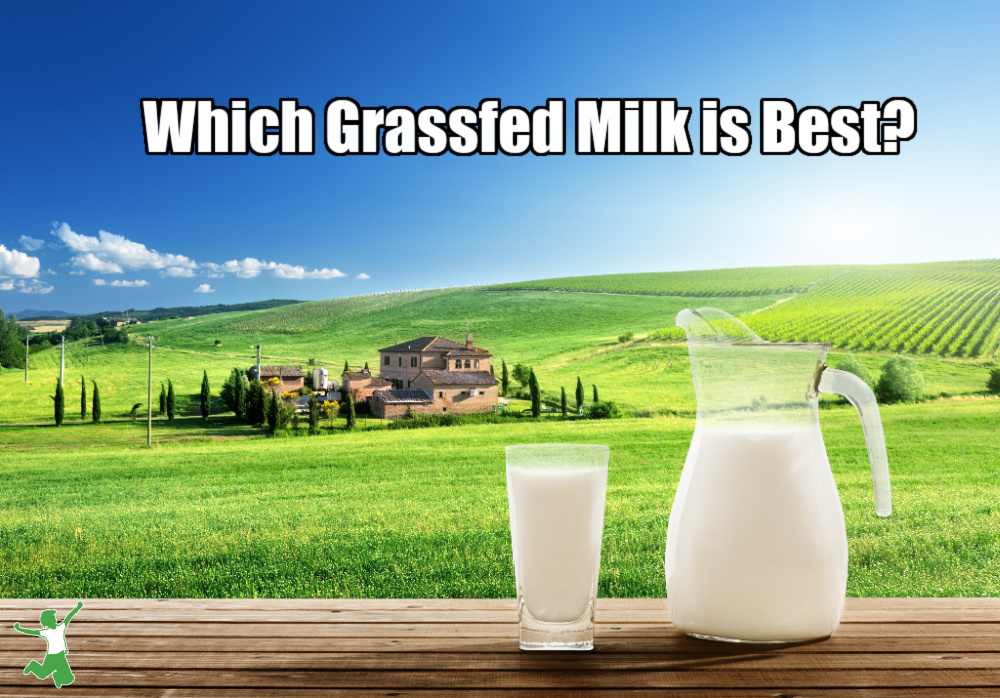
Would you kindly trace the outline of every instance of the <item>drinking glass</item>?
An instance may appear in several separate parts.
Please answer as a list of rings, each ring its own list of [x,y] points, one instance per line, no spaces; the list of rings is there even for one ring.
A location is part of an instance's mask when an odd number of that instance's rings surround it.
[[[608,446],[576,444],[527,444],[506,447],[507,476],[512,542],[518,604],[520,649],[528,650],[588,650],[593,648],[594,610],[599,570],[609,451]]]

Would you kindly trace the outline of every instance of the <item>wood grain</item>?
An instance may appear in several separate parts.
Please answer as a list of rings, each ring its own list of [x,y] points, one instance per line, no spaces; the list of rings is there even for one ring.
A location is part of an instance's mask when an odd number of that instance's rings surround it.
[[[478,697],[550,695],[645,697],[676,696],[735,698],[750,696],[821,698],[849,694],[874,698],[1000,697],[1000,599],[847,599],[843,621],[831,639],[784,647],[706,642],[684,636],[671,626],[665,599],[599,599],[593,653],[530,653],[517,649],[516,606],[510,599],[274,599],[88,600],[66,633],[76,682],[58,694],[181,697],[235,696],[467,696]],[[52,683],[22,675],[23,666],[44,654],[44,642],[9,629],[14,622],[37,628],[39,611],[55,607],[60,617],[76,604],[76,599],[0,599],[0,696],[54,695]]]

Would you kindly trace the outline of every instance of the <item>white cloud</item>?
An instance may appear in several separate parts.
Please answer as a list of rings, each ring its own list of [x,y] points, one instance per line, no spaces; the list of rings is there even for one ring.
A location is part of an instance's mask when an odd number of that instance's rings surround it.
[[[124,272],[123,268],[119,264],[100,258],[92,252],[86,252],[88,253],[76,255],[71,261],[74,265],[84,270],[107,274],[119,274]]]
[[[368,274],[362,272],[358,274],[355,278],[355,279],[366,280],[371,278]]]
[[[99,286],[126,287],[144,287],[149,285],[149,282],[145,280],[136,280],[132,281],[126,280],[115,280],[108,282],[103,279],[94,279],[92,284]]]
[[[40,262],[38,258],[30,256],[18,250],[13,249],[8,250],[4,245],[0,244],[0,276],[8,276],[26,278],[33,278],[38,276],[40,267]]]
[[[279,278],[292,279],[329,279],[342,277],[346,274],[336,269],[331,269],[325,268],[308,271],[302,266],[283,264],[276,264],[272,275]]]
[[[272,269],[276,266],[274,262],[264,262],[255,258],[247,257],[241,261],[235,260],[231,260],[222,264],[208,263],[204,265],[209,271],[220,274],[229,273],[234,273],[240,278],[253,278],[259,275],[263,270]]]
[[[193,290],[196,293],[214,293],[215,291],[209,284],[203,283]]]
[[[65,223],[54,223],[52,232],[64,245],[77,254],[71,260],[71,265],[77,269],[70,273],[79,274],[87,271],[105,274],[122,274],[127,269],[158,269],[161,277],[192,278],[199,272],[209,278],[222,278],[227,274],[235,274],[238,278],[252,279],[267,271],[275,278],[298,280],[311,279],[332,279],[346,276],[339,269],[326,267],[309,269],[303,266],[245,257],[241,260],[233,259],[220,264],[211,262],[200,264],[188,257],[177,254],[164,254],[121,236],[100,230],[97,237],[84,235],[75,232]],[[96,285],[139,285],[134,282],[118,283]],[[366,273],[355,278],[369,278]]]
[[[260,260],[252,257],[248,257],[241,260],[231,260],[221,264],[207,263],[203,266],[210,271],[208,275],[214,278],[225,273],[232,273],[241,278],[253,278],[265,271],[271,271],[272,277],[288,279],[330,279],[346,276],[343,272],[336,269],[327,268],[307,270],[302,266]]]
[[[45,294],[49,293],[53,290],[53,286],[44,282],[37,280],[27,280],[20,279],[16,280],[10,279],[0,281],[0,291],[7,291],[16,290],[22,293],[29,294]]]
[[[22,235],[19,239],[20,246],[26,250],[31,251],[35,251],[41,249],[45,244],[45,240],[36,239],[26,235]]]
[[[73,251],[80,253],[73,261],[77,266],[96,259],[108,265],[131,269],[155,269],[176,268],[197,269],[197,263],[184,255],[164,254],[121,236],[101,230],[97,237],[82,235],[72,231],[67,223],[62,223],[51,232]]]

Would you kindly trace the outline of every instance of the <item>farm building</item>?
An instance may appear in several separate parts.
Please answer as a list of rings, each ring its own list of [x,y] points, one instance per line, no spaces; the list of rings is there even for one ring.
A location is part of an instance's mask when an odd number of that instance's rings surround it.
[[[355,403],[363,402],[369,399],[375,391],[391,387],[392,383],[388,380],[371,375],[368,371],[344,371],[342,377],[341,395],[351,394]]]
[[[372,398],[372,413],[380,417],[389,418],[400,416],[411,410],[417,413],[453,413],[464,414],[496,411],[498,399],[498,381],[490,374],[491,355],[487,350],[473,346],[471,333],[464,344],[439,337],[425,337],[398,344],[380,350],[381,379],[391,382],[393,390],[380,390],[378,398]]]
[[[425,390],[411,389],[394,390],[383,389],[374,391],[371,398],[371,409],[373,414],[381,418],[394,418],[406,415],[408,412],[419,413],[429,413],[434,412],[434,401]]]
[[[260,380],[266,383],[273,378],[278,378],[278,383],[275,389],[278,393],[299,391],[303,386],[305,377],[299,366],[295,365],[262,365]],[[256,366],[252,366],[248,372],[250,380],[256,380]]]

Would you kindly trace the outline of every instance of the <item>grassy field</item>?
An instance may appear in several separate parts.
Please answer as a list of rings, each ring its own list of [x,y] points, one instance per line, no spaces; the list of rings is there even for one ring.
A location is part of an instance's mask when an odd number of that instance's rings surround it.
[[[216,439],[215,426],[196,420],[156,428],[160,445],[153,449],[132,447],[143,427],[129,424],[7,430],[32,443],[0,464],[5,485],[0,494],[0,564],[5,596],[18,597],[313,597],[509,597],[514,594],[502,447],[516,442],[608,443],[612,452],[600,584],[601,596],[663,596],[663,556],[667,517],[693,427],[689,418],[654,418],[606,422],[549,420],[544,422],[403,431],[341,432],[316,437]],[[867,462],[858,417],[850,407],[822,411],[824,436],[844,507],[850,543],[849,594],[863,596],[994,596],[1000,593],[1000,509],[997,505],[998,400],[966,400],[919,406],[894,406],[883,409],[892,472],[895,510],[889,520],[875,517]],[[70,431],[95,434],[93,444],[79,443]]]
[[[135,402],[145,404],[148,353],[143,345],[70,344],[66,356],[67,424],[61,427],[0,427],[0,465],[6,487],[0,490],[0,568],[7,596],[441,596],[511,596],[513,587],[503,465],[504,444],[548,441],[607,443],[613,451],[602,566],[602,596],[663,596],[663,548],[667,518],[693,425],[695,399],[686,348],[673,333],[656,336],[685,307],[715,306],[740,316],[767,339],[838,341],[828,361],[833,366],[848,350],[875,372],[898,350],[911,354],[926,380],[927,403],[883,406],[896,508],[890,520],[875,518],[860,423],[853,409],[827,399],[820,418],[847,519],[851,551],[849,594],[862,596],[997,595],[1000,566],[1000,460],[1000,400],[983,395],[997,332],[995,262],[883,267],[816,267],[569,279],[545,289],[445,289],[322,301],[266,310],[222,313],[139,325],[134,337],[156,336],[153,367],[154,406],[161,382],[174,381],[181,419],[154,422],[154,448],[145,448],[145,423],[78,424],[81,375],[100,384],[104,419],[123,419]],[[533,365],[545,399],[556,403],[562,386],[572,400],[578,375],[591,399],[591,384],[639,418],[607,422],[560,420],[398,431],[374,420],[352,433],[326,429],[322,435],[270,438],[228,416],[194,417],[203,370],[216,393],[233,366],[249,366],[260,342],[265,363],[319,364],[338,375],[343,364],[378,366],[378,348],[427,334],[461,339],[468,330],[499,359]],[[0,424],[52,421],[52,396],[59,371],[58,348],[32,354],[28,384],[20,370],[0,369]],[[856,342],[854,330],[875,327],[874,341]]]

